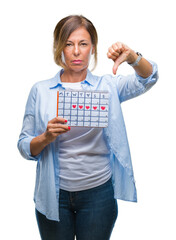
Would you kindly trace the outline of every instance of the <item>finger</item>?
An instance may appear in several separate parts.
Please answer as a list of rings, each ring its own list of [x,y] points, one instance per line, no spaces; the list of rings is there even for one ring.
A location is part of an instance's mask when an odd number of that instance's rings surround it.
[[[52,129],[50,133],[57,134],[58,135],[62,133],[64,133],[70,130],[70,129],[69,125],[67,129],[61,128]]]
[[[108,50],[109,56],[115,56],[117,58],[120,54],[120,52],[116,51],[115,51],[113,47],[110,47]]]
[[[107,55],[108,58],[113,60],[114,62],[117,58],[117,56],[114,56],[108,52]]]
[[[114,75],[116,75],[117,70],[119,65],[116,63],[114,63],[113,68],[112,70]]]
[[[49,132],[49,136],[48,134],[49,138],[56,139],[56,137],[57,137],[62,134],[68,132],[68,131],[61,129],[59,130],[58,128],[58,131],[54,132]]]
[[[69,130],[69,126],[64,124],[56,123],[49,123],[47,126],[47,130],[52,131],[54,131],[58,129],[65,129],[67,132]]]
[[[56,117],[54,118],[47,123],[60,123],[64,124],[68,122],[67,121],[65,118],[60,117]]]
[[[117,61],[116,60],[125,50],[125,45],[119,42],[118,42],[114,44],[108,49],[107,57],[113,60],[113,61]]]
[[[114,51],[120,54],[121,54],[123,50],[123,46],[122,43],[118,42],[114,44],[113,43],[112,47]]]
[[[116,49],[111,46],[112,47],[108,48],[108,53],[107,54],[108,58],[114,59],[112,58],[116,57],[117,58],[119,56],[120,52],[114,50]]]
[[[54,129],[50,129],[46,131],[46,136],[50,139],[54,139],[61,134],[68,132],[70,129],[69,125],[67,129],[60,128]]]
[[[121,54],[115,61],[114,63],[113,70],[113,74],[115,75],[120,64],[124,62],[126,59],[126,55],[125,54]]]

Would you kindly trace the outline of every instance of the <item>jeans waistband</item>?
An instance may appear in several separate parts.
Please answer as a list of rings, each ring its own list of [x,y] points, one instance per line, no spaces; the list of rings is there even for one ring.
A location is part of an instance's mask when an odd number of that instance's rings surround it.
[[[60,188],[60,192],[74,193],[89,192],[96,190],[98,190],[107,186],[112,185],[112,176],[110,179],[103,184],[100,185],[93,188],[88,189],[79,191],[75,191],[71,192],[61,189]]]

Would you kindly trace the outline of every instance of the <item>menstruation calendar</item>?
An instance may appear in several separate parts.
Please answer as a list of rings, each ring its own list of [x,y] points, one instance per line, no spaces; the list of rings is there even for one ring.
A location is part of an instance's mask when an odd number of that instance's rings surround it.
[[[63,90],[57,92],[57,116],[60,116],[68,120],[67,124],[70,126],[87,127],[99,127],[103,128],[108,126],[108,117],[109,97],[109,93],[106,91],[93,91],[73,90]]]

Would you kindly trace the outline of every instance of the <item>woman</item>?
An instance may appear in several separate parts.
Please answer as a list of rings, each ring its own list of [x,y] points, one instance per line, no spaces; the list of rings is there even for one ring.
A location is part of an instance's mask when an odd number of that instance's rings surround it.
[[[130,154],[120,103],[144,93],[155,84],[158,78],[156,64],[147,60],[124,44],[119,42],[112,45],[108,50],[107,56],[114,61],[113,71],[115,75],[119,64],[126,62],[134,68],[135,74],[128,76],[118,76],[105,75],[100,77],[92,75],[88,68],[91,55],[94,55],[95,65],[97,61],[97,36],[96,29],[90,21],[82,16],[73,15],[62,19],[56,26],[54,33],[54,58],[56,63],[63,67],[54,78],[36,83],[32,88],[28,98],[22,129],[18,143],[18,148],[24,158],[31,160],[37,160],[36,184],[34,198],[36,209],[36,216],[42,240],[73,240],[75,236],[77,240],[109,240],[117,217],[117,199],[137,202],[136,191]],[[58,90],[64,90],[68,88],[88,90],[107,90],[110,96],[109,103],[109,116],[107,128],[95,128],[71,127],[67,125],[67,119],[56,117],[56,95]]]

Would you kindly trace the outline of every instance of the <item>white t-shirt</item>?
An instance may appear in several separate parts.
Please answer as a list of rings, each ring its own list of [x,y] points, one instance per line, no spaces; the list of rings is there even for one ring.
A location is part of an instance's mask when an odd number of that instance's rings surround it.
[[[105,140],[103,136],[103,128],[71,127],[71,130],[68,132],[60,135],[59,148],[59,159],[60,171],[59,175],[60,179],[60,188],[69,191],[79,191],[89,189],[100,185],[104,183],[110,179],[111,175],[111,171],[109,159],[109,151]],[[75,83],[63,83],[63,85],[67,90],[67,88],[74,89],[82,89],[80,81]]]

